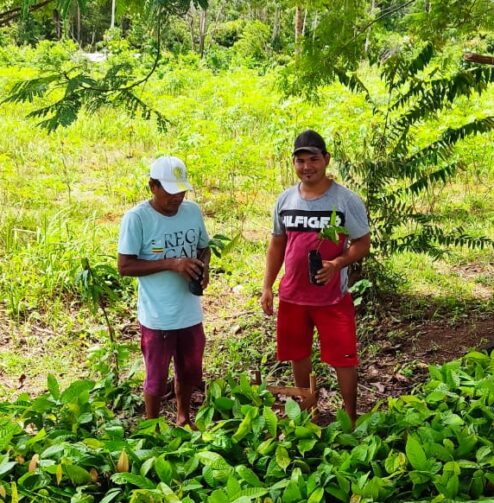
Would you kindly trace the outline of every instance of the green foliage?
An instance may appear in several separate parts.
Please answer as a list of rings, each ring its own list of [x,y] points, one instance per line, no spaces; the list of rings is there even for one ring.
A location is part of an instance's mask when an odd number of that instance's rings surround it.
[[[336,421],[325,428],[318,427],[296,402],[289,398],[283,411],[272,411],[274,399],[263,385],[251,385],[245,375],[210,382],[206,400],[197,417],[199,431],[169,426],[160,419],[143,421],[129,430],[105,405],[105,388],[92,381],[77,381],[62,390],[53,375],[48,378],[48,392],[32,400],[25,394],[12,403],[1,403],[2,420],[0,426],[0,483],[9,496],[16,490],[27,501],[34,501],[44,496],[53,501],[150,501],[207,501],[213,502],[252,501],[267,498],[274,502],[299,501],[321,502],[334,498],[338,501],[411,501],[476,500],[486,495],[492,479],[492,430],[494,394],[493,356],[473,351],[461,360],[430,368],[430,378],[415,395],[388,399],[388,411],[376,409],[359,418],[354,432],[346,413],[339,411]]]
[[[44,119],[37,124],[53,133],[59,126],[66,127],[74,123],[83,106],[90,114],[112,105],[117,107],[122,106],[132,118],[137,114],[147,120],[154,117],[160,130],[166,130],[168,121],[160,112],[149,107],[132,89],[145,80],[151,74],[137,82],[131,82],[132,74],[132,66],[127,63],[111,65],[101,79],[97,79],[86,73],[87,64],[83,64],[74,66],[69,69],[64,69],[57,65],[52,69],[52,73],[45,71],[43,76],[29,80],[21,81],[14,84],[9,95],[4,99],[2,103],[12,103],[31,102],[36,97],[43,97],[57,90],[63,89],[63,94],[58,100],[46,106],[32,111],[27,116]]]
[[[260,21],[256,20],[245,24],[245,26],[238,40],[233,44],[233,50],[243,58],[252,60],[256,62],[264,61],[270,54],[270,28]]]
[[[244,29],[246,22],[242,19],[236,19],[238,20],[233,20],[222,23],[215,29],[212,35],[214,42],[221,46],[226,47],[232,47],[240,38]]]
[[[415,136],[418,125],[429,120],[460,97],[483,93],[494,79],[494,73],[488,68],[462,68],[451,74],[442,74],[432,58],[433,54],[431,45],[427,45],[415,52],[405,47],[403,51],[390,54],[382,64],[382,77],[388,97],[384,103],[378,101],[367,92],[355,75],[345,74],[342,82],[355,90],[364,91],[373,105],[373,120],[370,132],[364,129],[362,148],[358,155],[351,158],[345,151],[343,140],[335,135],[335,156],[340,164],[340,170],[348,182],[364,195],[371,223],[374,253],[379,256],[410,250],[440,257],[448,246],[465,246],[476,248],[493,245],[492,240],[481,236],[471,236],[461,228],[449,231],[441,225],[440,217],[416,204],[414,196],[419,196],[438,185],[444,185],[462,168],[461,161],[456,159],[455,145],[467,137],[494,130],[494,117],[489,116],[476,118],[457,127],[443,127],[439,137],[418,148],[415,144]]]
[[[421,0],[413,3],[409,13],[404,17],[402,24],[408,28],[410,32],[423,40],[431,41],[438,45],[443,45],[453,38],[469,36],[483,30],[494,30],[494,7],[489,0],[456,2],[452,0],[437,2],[428,2]]]

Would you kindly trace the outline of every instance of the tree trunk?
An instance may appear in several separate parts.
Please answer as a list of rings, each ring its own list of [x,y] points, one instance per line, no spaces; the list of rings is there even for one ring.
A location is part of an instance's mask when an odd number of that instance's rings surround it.
[[[204,54],[205,41],[207,32],[207,11],[200,8],[199,15],[199,49],[200,57],[203,58]]]
[[[116,0],[112,0],[111,9],[111,20],[110,27],[112,30],[115,26],[115,18],[116,4]]]
[[[315,40],[316,32],[317,26],[318,28],[319,20],[318,14],[316,11],[312,24],[312,34],[313,40]]]
[[[304,22],[302,13],[302,9],[300,6],[296,6],[295,11],[295,18],[294,22],[295,28],[295,42],[298,42],[301,37],[302,37],[303,33],[303,24]]]
[[[77,19],[77,40],[79,47],[82,47],[81,34],[81,13],[79,3],[77,3],[77,9],[76,13]]]
[[[485,55],[474,53],[468,52],[463,55],[463,59],[466,61],[471,62],[482,64],[490,65],[494,65],[494,56],[489,55]]]
[[[56,34],[57,40],[61,40],[62,36],[62,28],[61,17],[59,12],[56,8],[53,12],[53,19],[54,21]]]
[[[365,54],[368,54],[369,48],[370,46],[371,26],[367,31],[364,49]],[[374,12],[375,6],[375,0],[371,0],[370,13],[371,19],[372,17]]]
[[[191,49],[194,53],[195,51],[195,31],[194,26],[195,14],[196,10],[193,4],[191,3],[190,9],[188,14],[189,26],[191,41]]]
[[[271,39],[271,44],[273,45],[277,39],[279,35],[280,31],[280,22],[281,16],[279,7],[276,3],[274,15],[272,34]]]

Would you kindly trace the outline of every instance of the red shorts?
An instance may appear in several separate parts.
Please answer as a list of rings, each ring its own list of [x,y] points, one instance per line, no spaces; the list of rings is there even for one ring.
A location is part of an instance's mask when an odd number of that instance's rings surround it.
[[[166,392],[169,365],[172,357],[174,361],[175,377],[181,384],[200,385],[202,380],[202,361],[205,344],[205,338],[202,323],[182,329],[174,330],[156,330],[140,325],[141,335],[141,349],[144,359],[146,371],[146,376],[144,384],[144,393],[154,396],[163,396]]]
[[[354,367],[358,365],[354,305],[349,293],[338,304],[326,306],[311,306],[301,305],[280,301],[277,322],[277,360],[287,360],[298,361],[311,356],[314,327],[317,328],[320,346],[321,360],[335,367]]]

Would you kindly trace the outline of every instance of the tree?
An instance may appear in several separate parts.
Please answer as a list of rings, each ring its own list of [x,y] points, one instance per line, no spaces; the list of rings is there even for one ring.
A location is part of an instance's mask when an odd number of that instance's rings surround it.
[[[425,123],[464,96],[481,95],[494,80],[494,68],[471,65],[460,65],[451,73],[441,69],[434,59],[435,52],[431,43],[426,43],[417,52],[409,44],[389,52],[381,63],[381,75],[387,94],[386,100],[374,98],[355,72],[335,71],[340,81],[353,90],[363,92],[372,106],[373,118],[358,154],[350,155],[343,139],[336,135],[334,153],[344,179],[363,196],[368,210],[372,231],[374,258],[385,257],[397,252],[410,251],[429,254],[435,258],[440,257],[449,246],[467,246],[475,249],[494,245],[494,241],[484,237],[471,236],[461,228],[449,230],[440,216],[431,212],[414,199],[426,191],[450,180],[461,167],[461,160],[455,157],[454,146],[466,137],[494,130],[494,116],[479,117],[458,127],[447,127],[433,140],[417,149],[414,140],[418,125]]]
[[[135,91],[150,78],[156,69],[160,60],[160,35],[163,18],[171,14],[185,13],[190,6],[187,0],[148,0],[144,6],[147,10],[147,15],[154,19],[157,38],[157,46],[153,66],[143,78],[133,80],[131,64],[119,64],[110,66],[102,78],[93,77],[87,64],[83,63],[73,66],[69,72],[61,69],[60,62],[56,62],[39,77],[15,83],[10,93],[2,102],[21,102],[32,101],[36,97],[43,97],[49,95],[53,89],[64,89],[64,94],[59,100],[49,105],[33,111],[28,116],[42,119],[39,125],[51,132],[62,126],[68,126],[76,120],[82,108],[92,114],[105,106],[123,107],[132,116],[138,112],[145,119],[155,118],[160,129],[166,129],[168,121],[161,112],[150,107],[138,97]],[[207,0],[193,0],[196,5],[207,8]],[[79,4],[87,0],[78,0]]]
[[[490,0],[465,0],[461,2],[450,0],[430,2],[428,7],[425,0],[384,0],[376,4],[371,0],[311,0],[305,3],[306,8],[318,13],[318,22],[310,36],[304,37],[302,49],[297,54],[293,79],[293,91],[310,93],[318,87],[334,80],[336,76],[335,69],[355,70],[365,58],[374,64],[386,48],[385,44],[373,44],[373,39],[380,31],[382,39],[393,33],[408,37],[417,44],[421,42],[431,42],[435,48],[440,49],[449,41],[469,40],[484,30],[494,29],[494,3]]]

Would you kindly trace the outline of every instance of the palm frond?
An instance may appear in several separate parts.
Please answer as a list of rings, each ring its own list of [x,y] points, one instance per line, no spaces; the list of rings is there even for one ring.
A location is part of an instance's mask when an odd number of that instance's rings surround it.
[[[82,104],[80,97],[74,94],[66,96],[60,100],[46,107],[34,111],[27,115],[30,117],[45,117],[50,114],[53,114],[49,118],[38,123],[39,126],[49,131],[47,132],[54,132],[59,126],[67,127],[77,120],[78,114]]]
[[[399,79],[395,83],[396,87],[404,84],[407,80],[411,79],[418,73],[427,67],[434,55],[434,51],[433,46],[431,42],[427,42],[424,46],[419,52],[412,60],[407,63],[405,63],[399,67]]]
[[[447,180],[451,178],[458,170],[458,163],[451,163],[439,169],[425,175],[419,178],[414,182],[405,188],[403,192],[411,193],[416,195],[423,191],[440,182],[446,184]]]

